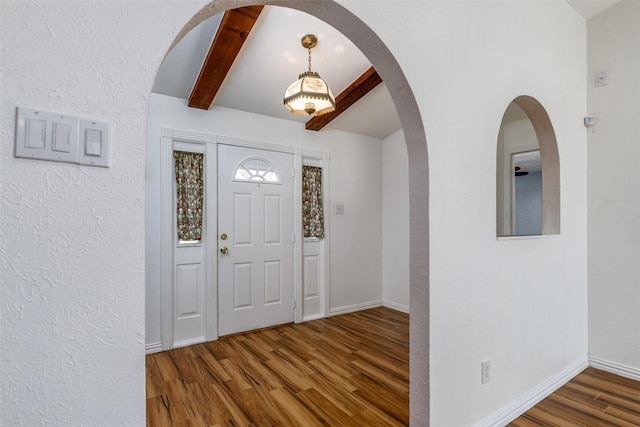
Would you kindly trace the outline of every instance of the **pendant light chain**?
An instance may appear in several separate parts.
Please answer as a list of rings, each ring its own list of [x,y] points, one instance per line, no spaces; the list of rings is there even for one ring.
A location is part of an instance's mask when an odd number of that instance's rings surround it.
[[[308,48],[308,71],[311,72],[311,48]]]

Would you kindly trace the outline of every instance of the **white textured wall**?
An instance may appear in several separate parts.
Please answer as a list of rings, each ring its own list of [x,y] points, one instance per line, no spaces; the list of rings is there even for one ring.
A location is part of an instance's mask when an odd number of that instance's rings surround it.
[[[357,306],[363,303],[380,302],[382,298],[382,215],[381,164],[381,140],[370,138],[370,141],[355,142],[347,144],[333,144],[332,149],[330,210],[329,214],[331,222],[331,284],[330,307],[334,309],[343,307],[347,308]],[[344,204],[344,214],[335,214],[337,203]]]
[[[380,301],[382,297],[381,254],[381,216],[380,159],[381,141],[375,138],[327,129],[320,132],[307,132],[303,124],[252,114],[226,108],[215,107],[207,111],[188,108],[185,100],[161,95],[154,94],[151,99],[148,123],[147,180],[147,255],[146,318],[147,344],[160,343],[160,291],[159,287],[160,267],[159,249],[160,243],[160,201],[159,194],[160,128],[164,127],[187,131],[329,152],[331,156],[330,165],[330,199],[331,211],[326,213],[326,218],[330,221],[331,267],[330,309],[337,309]],[[335,215],[335,203],[344,203],[345,215]]]
[[[430,300],[431,426],[468,426],[488,418],[540,384],[586,362],[587,341],[586,232],[586,137],[582,121],[586,106],[586,22],[565,2],[412,2],[401,8],[395,3],[348,3],[388,45],[405,72],[417,99],[425,127],[429,151],[430,235]],[[515,97],[525,94],[537,98],[548,112],[558,140],[562,212],[562,233],[555,238],[496,240],[496,143],[504,110]],[[481,385],[480,368],[483,359],[491,359],[491,382]],[[387,25],[391,17],[403,25]],[[421,327],[412,315],[413,327]]]
[[[197,10],[186,3],[150,7],[150,2],[1,2],[0,9],[2,48],[1,68],[0,177],[1,185],[0,266],[1,349],[0,375],[2,386],[0,425],[144,426],[145,413],[144,332],[144,164],[147,105],[155,70],[177,30]],[[18,105],[102,120],[109,123],[111,155],[109,169],[13,158],[15,111]]]
[[[586,136],[580,120],[586,111],[585,21],[564,2],[402,2],[343,1],[346,6],[369,26],[353,25],[349,16],[326,3],[290,2],[308,6],[347,33],[374,62],[399,105],[409,150],[411,209],[411,397],[412,425],[469,425],[485,417],[586,355]],[[189,2],[1,2],[2,62],[0,139],[2,292],[2,416],[2,424],[139,425],[144,424],[144,152],[147,104],[156,69],[177,32],[205,1]],[[548,111],[558,138],[561,168],[562,234],[555,239],[495,241],[495,157],[498,128],[506,105],[521,93],[536,97]],[[111,123],[112,167],[106,170],[13,159],[14,108],[22,105],[98,118]],[[389,56],[367,32],[372,28],[393,54],[409,84],[391,73],[395,66],[378,61]],[[423,121],[429,143],[430,183],[426,178],[418,112]],[[492,381],[480,386],[480,360],[492,359]],[[430,193],[429,228],[425,200],[427,185]],[[539,262],[523,264],[524,253]],[[430,232],[430,247],[423,243]]]
[[[597,124],[588,130],[588,177],[589,309],[589,355],[621,369],[627,369],[640,378],[640,168],[640,37],[640,1],[623,1],[588,22],[588,113],[597,116]],[[594,72],[603,69],[609,70],[609,82],[608,86],[594,87]]]
[[[425,52],[431,52],[429,63],[450,65],[446,67],[424,67],[427,72],[423,112],[430,150],[431,252],[431,402],[433,426],[465,426],[489,417],[540,384],[576,364],[585,362],[587,343],[586,242],[586,142],[581,120],[585,106],[585,22],[565,2],[457,2],[437,8],[446,16],[447,25],[427,25]],[[522,93],[536,98],[547,109],[558,140],[562,213],[560,236],[552,238],[496,240],[496,146],[502,114],[511,100]],[[491,359],[491,381],[481,385],[481,361]],[[465,410],[456,410],[462,401]]]
[[[431,236],[431,419],[434,426],[467,426],[492,415],[544,381],[585,360],[587,345],[586,239],[586,139],[581,121],[585,107],[585,21],[564,2],[456,2],[436,7],[442,20],[423,25],[429,64],[448,64],[440,67],[424,65],[426,87],[419,94],[429,145],[430,164]],[[546,108],[558,139],[562,212],[560,236],[552,238],[497,240],[495,231],[496,211],[496,147],[502,115],[511,100],[523,94],[535,97]],[[480,367],[483,359],[491,360],[491,382],[481,385]]]
[[[382,271],[383,297],[384,303],[390,307],[404,311],[408,311],[409,305],[410,282],[409,273],[409,241],[410,237],[409,210],[408,162],[405,142],[402,129],[384,139],[382,143],[382,212],[383,216],[382,237]]]

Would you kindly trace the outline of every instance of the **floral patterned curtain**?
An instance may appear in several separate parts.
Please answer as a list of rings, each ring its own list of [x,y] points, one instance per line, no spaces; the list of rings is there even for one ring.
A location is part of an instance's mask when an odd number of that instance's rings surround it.
[[[203,207],[203,154],[180,151],[174,151],[176,185],[177,205],[177,227],[179,240],[198,241],[202,239]]]
[[[303,171],[302,175],[303,183],[303,229],[305,238],[324,238],[324,225],[322,195],[322,167],[303,166]]]

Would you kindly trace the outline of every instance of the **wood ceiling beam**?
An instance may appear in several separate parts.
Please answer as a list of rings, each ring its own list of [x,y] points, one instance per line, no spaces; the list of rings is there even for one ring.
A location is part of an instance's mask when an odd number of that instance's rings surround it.
[[[336,97],[336,107],[333,112],[314,117],[307,121],[305,126],[307,130],[312,130],[319,131],[373,89],[382,82],[381,78],[372,66]]]
[[[188,101],[188,106],[208,110],[238,54],[260,14],[264,6],[258,6],[251,6],[227,10],[224,14],[217,32],[206,57]]]

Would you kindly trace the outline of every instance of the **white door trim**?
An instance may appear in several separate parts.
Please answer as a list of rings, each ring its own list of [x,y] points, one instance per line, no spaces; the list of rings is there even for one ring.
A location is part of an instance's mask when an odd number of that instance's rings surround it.
[[[297,202],[302,200],[302,186],[300,177],[302,172],[302,156],[298,153],[294,153],[294,165],[293,178],[294,184],[293,188],[294,212],[294,232],[295,238],[293,251],[294,261],[293,269],[294,277],[294,314],[293,318],[295,323],[302,323],[303,319],[303,274],[302,270],[303,248],[302,215],[302,204]]]
[[[330,179],[330,154],[326,152],[323,161],[323,180],[322,184],[324,219],[324,226],[325,232],[323,261],[324,265],[324,278],[322,282],[323,288],[323,299],[322,303],[325,311],[323,316],[327,317],[331,316],[330,309],[331,294],[330,293],[331,287],[330,238],[327,237],[331,235],[331,228],[330,219],[331,215],[330,200]]]
[[[329,167],[330,153],[258,141],[247,140],[224,136],[198,133],[162,127],[161,132],[160,182],[161,186],[161,293],[161,329],[162,349],[167,350],[173,348],[174,329],[173,325],[174,231],[173,185],[172,178],[174,144],[182,142],[196,144],[205,144],[205,155],[213,164],[212,173],[206,173],[205,184],[212,191],[206,202],[206,209],[213,214],[210,220],[214,223],[206,227],[207,242],[217,242],[217,191],[215,180],[217,176],[217,144],[223,144],[281,152],[294,154],[294,177],[299,177],[302,170],[302,157],[323,159],[323,184],[325,212],[329,213]],[[207,304],[207,340],[214,340],[218,338],[217,310],[217,245],[209,244],[207,250]],[[295,300],[294,319],[295,323],[301,323],[303,319],[302,280],[302,208],[300,203],[294,203],[294,227],[295,231],[294,254],[294,296]],[[324,263],[325,269],[324,281],[325,315],[329,316],[329,280],[330,276],[329,239],[325,239]],[[301,180],[296,178],[294,182],[294,200],[301,200],[302,186]],[[329,231],[329,214],[324,217],[327,236]],[[215,279],[215,286],[211,285]]]
[[[161,290],[160,294],[161,302],[161,338],[162,350],[170,350],[173,346],[173,338],[174,334],[173,321],[174,316],[173,303],[174,254],[173,245],[173,220],[174,214],[172,204],[173,198],[171,177],[173,142],[170,129],[161,129],[160,161],[161,225],[161,246],[160,250],[161,256]]]
[[[209,173],[210,169],[205,174],[205,187],[207,191],[208,198],[206,199],[205,212],[209,212],[204,219],[206,226],[206,239],[208,243],[206,250],[206,263],[205,261],[207,280],[207,303],[206,301],[207,318],[206,329],[207,341],[218,339],[218,322],[217,309],[218,303],[217,280],[218,275],[217,252],[217,187],[216,183],[217,175],[217,152],[216,145],[212,143],[207,143],[205,149],[205,157],[208,161],[213,163],[213,167],[216,173]]]

